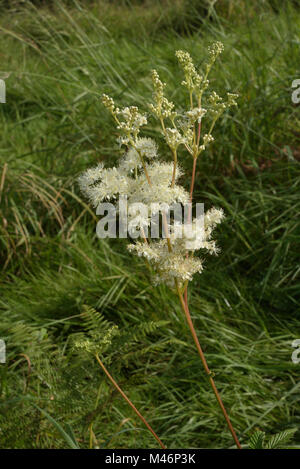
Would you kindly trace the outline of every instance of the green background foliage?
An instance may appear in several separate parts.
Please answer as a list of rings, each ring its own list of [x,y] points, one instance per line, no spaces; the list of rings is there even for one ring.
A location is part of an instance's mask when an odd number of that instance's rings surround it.
[[[6,79],[7,103],[0,105],[1,140],[0,153],[0,338],[7,342],[7,363],[0,365],[0,447],[5,448],[60,448],[68,446],[59,426],[82,448],[89,447],[89,428],[92,423],[96,446],[112,448],[155,448],[157,443],[110,384],[90,351],[98,351],[113,376],[169,448],[229,448],[233,445],[202,368],[176,297],[164,287],[152,287],[150,273],[142,262],[126,252],[124,240],[98,240],[95,233],[97,217],[79,193],[76,178],[83,170],[100,161],[113,166],[119,154],[114,127],[99,98],[106,91],[121,105],[136,104],[143,107],[151,98],[150,70],[155,67],[168,84],[169,97],[181,107],[188,99],[179,84],[182,78],[174,53],[178,49],[188,49],[198,66],[205,60],[207,47],[214,39],[224,42],[225,50],[211,74],[211,84],[221,96],[227,91],[239,92],[238,107],[223,117],[214,132],[215,142],[201,158],[196,177],[195,201],[224,208],[226,219],[216,234],[222,251],[218,257],[207,260],[204,273],[196,278],[189,290],[191,312],[199,338],[234,426],[243,445],[258,438],[260,430],[270,435],[299,426],[299,366],[291,362],[292,340],[299,338],[299,194],[300,176],[299,107],[291,102],[291,82],[299,76],[300,11],[298,1],[190,1],[80,2],[71,0],[47,2],[9,2],[8,9],[1,8],[0,26],[1,76]],[[151,120],[145,134],[160,139],[159,128]],[[192,164],[187,154],[180,153],[181,164],[188,170]],[[295,432],[292,447],[300,445],[300,431]],[[168,155],[160,141],[160,153]]]

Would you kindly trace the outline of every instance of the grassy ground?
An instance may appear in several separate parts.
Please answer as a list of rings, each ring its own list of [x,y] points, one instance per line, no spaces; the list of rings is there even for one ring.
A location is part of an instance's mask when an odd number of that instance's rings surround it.
[[[0,364],[0,444],[2,448],[58,448],[67,446],[59,431],[36,406],[48,413],[69,432],[71,427],[81,448],[88,447],[91,422],[98,447],[153,448],[155,441],[107,381],[95,359],[73,349],[74,341],[96,330],[102,336],[112,324],[118,325],[120,333],[103,352],[108,368],[169,448],[226,448],[233,445],[202,369],[175,295],[161,287],[152,287],[146,267],[126,252],[125,244],[120,240],[101,241],[95,237],[96,216],[80,195],[75,178],[85,169],[100,160],[112,165],[119,156],[111,121],[98,98],[106,91],[121,104],[143,104],[151,98],[150,70],[155,66],[168,84],[169,95],[181,106],[186,99],[178,85],[182,78],[173,53],[179,48],[189,50],[199,66],[205,57],[207,45],[215,39],[223,41],[226,49],[212,75],[212,84],[221,95],[228,91],[240,93],[239,106],[219,123],[214,143],[202,159],[197,173],[195,200],[223,207],[228,218],[218,232],[221,255],[207,261],[206,269],[189,290],[192,316],[211,369],[215,372],[217,385],[243,445],[257,427],[271,434],[284,429],[300,427],[298,365],[291,362],[292,340],[299,338],[299,195],[300,173],[299,107],[291,102],[291,82],[299,76],[300,9],[296,2],[285,2],[285,9],[277,8],[277,2],[219,1],[214,8],[199,8],[197,2],[149,2],[131,6],[94,2],[82,7],[76,2],[53,2],[51,8],[28,6],[2,12],[0,19],[1,75],[6,78],[7,103],[0,105],[1,138],[0,159],[0,337],[7,343],[7,364]],[[151,122],[146,134],[160,138],[157,127]],[[294,446],[300,445],[300,432],[295,433]]]

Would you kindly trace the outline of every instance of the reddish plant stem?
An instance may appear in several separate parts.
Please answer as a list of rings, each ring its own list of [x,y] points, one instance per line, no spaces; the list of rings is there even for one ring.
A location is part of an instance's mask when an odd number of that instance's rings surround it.
[[[190,314],[189,309],[185,302],[181,293],[178,286],[178,281],[177,284],[177,290],[181,305],[186,317],[190,330],[196,346],[205,371],[209,379],[209,381],[215,395],[219,405],[225,418],[227,425],[231,433],[236,445],[238,449],[242,449],[234,429],[232,425],[226,410],[217,389],[213,378],[213,374],[210,370],[208,366],[207,362],[201,347],[195,330],[193,324]]]
[[[195,156],[193,159],[193,166],[191,182],[190,189],[190,203],[192,203],[193,193],[195,181],[196,167],[197,163],[197,159]],[[192,208],[190,205],[190,210],[189,217],[191,217],[191,212],[192,212],[191,208]]]
[[[195,181],[196,169],[197,162],[197,158],[194,154],[193,160],[192,179],[191,177],[190,194],[189,203],[190,203],[189,207],[188,216],[188,223],[190,223],[192,219],[192,207],[193,193]],[[197,140],[197,150],[195,151],[198,151],[200,139],[201,131],[201,121],[198,125]],[[188,307],[188,286],[187,284],[184,293],[184,300],[187,307]]]
[[[198,124],[197,140],[197,150],[199,147],[200,138],[201,132],[201,120]]]
[[[188,287],[185,288],[183,297],[179,289],[177,283],[177,289],[182,308],[185,314],[192,336],[194,341],[205,371],[209,378],[209,381],[226,421],[226,422],[238,449],[242,449],[236,434],[220,396],[217,389],[211,372],[209,368],[200,344],[190,315],[188,304]],[[190,189],[190,196],[189,203],[190,201],[188,216],[188,223],[190,223],[192,219],[192,206],[193,194],[195,182],[196,169],[197,161],[197,156],[194,154],[192,175]],[[198,125],[197,140],[197,151],[198,151],[200,139],[201,131],[201,121]]]
[[[146,420],[122,390],[110,374],[100,359],[98,354],[96,354],[96,359],[106,375],[114,386],[122,396],[124,399],[130,406],[142,421],[155,438],[163,450],[167,448],[165,446],[160,439]]]

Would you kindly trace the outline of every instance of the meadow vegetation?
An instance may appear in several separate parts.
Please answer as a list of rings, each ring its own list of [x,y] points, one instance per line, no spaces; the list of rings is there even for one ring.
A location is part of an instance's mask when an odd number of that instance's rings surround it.
[[[5,448],[61,448],[69,446],[60,429],[79,447],[152,448],[156,443],[104,375],[96,360],[73,347],[77,340],[94,336],[102,348],[104,363],[169,448],[230,448],[234,446],[216,404],[175,295],[163,286],[150,286],[148,269],[127,251],[122,240],[99,240],[96,235],[97,216],[80,193],[77,180],[80,173],[101,161],[112,167],[118,159],[117,134],[100,99],[103,92],[112,96],[121,105],[135,104],[142,106],[152,98],[151,69],[156,68],[167,85],[170,99],[185,107],[187,97],[177,85],[182,78],[174,52],[180,48],[189,51],[199,67],[205,59],[208,44],[221,40],[226,48],[211,74],[211,82],[220,96],[229,91],[239,94],[238,107],[223,116],[214,132],[215,141],[203,154],[197,170],[194,201],[224,208],[226,218],[217,236],[221,254],[207,260],[204,272],[195,278],[189,290],[191,313],[199,338],[240,441],[246,447],[253,432],[258,428],[269,435],[291,428],[299,428],[300,366],[291,361],[292,341],[300,338],[299,314],[300,106],[291,102],[292,81],[300,77],[299,63],[300,27],[300,4],[296,1],[170,1],[55,1],[51,2],[2,2],[0,21],[1,78],[6,79],[6,104],[0,104],[1,143],[0,155],[0,336],[7,344],[7,363],[0,365],[0,447]],[[160,129],[150,119],[145,134],[160,140]],[[120,332],[108,343],[103,339],[114,324]],[[300,447],[300,431],[288,447]],[[161,140],[160,154],[166,150]]]

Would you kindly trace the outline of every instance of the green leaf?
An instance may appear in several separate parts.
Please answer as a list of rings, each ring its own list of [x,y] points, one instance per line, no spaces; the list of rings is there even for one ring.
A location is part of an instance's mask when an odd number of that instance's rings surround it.
[[[259,431],[257,431],[253,433],[250,439],[249,445],[251,449],[263,449],[263,444],[265,437],[265,432]]]
[[[67,429],[68,427],[67,433],[60,424],[44,410],[40,408],[40,407],[33,403],[33,406],[37,408],[56,428],[62,436],[67,443],[70,448],[75,449],[80,449],[74,435],[73,431],[70,426],[71,425],[67,424]]]
[[[272,449],[277,448],[285,444],[290,441],[297,430],[297,428],[291,428],[293,429],[288,429],[282,432],[276,434],[271,437],[268,442],[266,446],[267,449]]]

